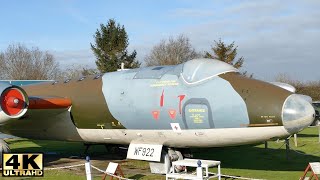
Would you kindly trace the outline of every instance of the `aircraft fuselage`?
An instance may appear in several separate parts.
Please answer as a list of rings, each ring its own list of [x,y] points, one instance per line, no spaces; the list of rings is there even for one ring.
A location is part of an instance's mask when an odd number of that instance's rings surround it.
[[[301,130],[313,122],[314,111],[311,105],[300,98],[295,94],[269,83],[245,77],[238,73],[232,67],[213,60],[201,59],[188,61],[187,63],[175,66],[157,66],[109,73],[99,76],[89,76],[83,79],[73,79],[69,81],[25,86],[22,87],[28,96],[47,97],[60,97],[70,99],[72,103],[71,107],[56,109],[29,109],[22,118],[9,120],[1,126],[1,131],[7,133],[21,137],[41,139],[80,141],[99,143],[128,144],[132,141],[152,142],[174,147],[215,147],[246,144],[287,136]]]

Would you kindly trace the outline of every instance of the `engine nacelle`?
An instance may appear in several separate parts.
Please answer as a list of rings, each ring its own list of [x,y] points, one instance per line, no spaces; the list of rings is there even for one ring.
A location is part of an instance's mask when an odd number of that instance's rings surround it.
[[[29,102],[28,97],[25,91],[21,88],[20,87],[8,84],[0,84],[0,90],[1,94],[0,99],[0,109],[1,107],[0,116],[0,124],[2,124],[11,119],[16,119],[21,117],[26,113],[28,106]]]

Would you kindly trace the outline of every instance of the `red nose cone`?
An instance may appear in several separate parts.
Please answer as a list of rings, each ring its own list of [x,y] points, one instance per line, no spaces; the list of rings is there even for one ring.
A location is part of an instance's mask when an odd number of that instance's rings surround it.
[[[12,96],[7,98],[7,102],[6,103],[7,107],[12,108],[17,108],[19,104],[19,99],[18,99],[15,97]]]
[[[12,116],[19,115],[20,111],[21,113],[25,106],[25,99],[23,94],[19,89],[15,88],[10,88],[12,89],[8,89],[3,92],[1,98],[1,107],[2,109],[7,115]]]

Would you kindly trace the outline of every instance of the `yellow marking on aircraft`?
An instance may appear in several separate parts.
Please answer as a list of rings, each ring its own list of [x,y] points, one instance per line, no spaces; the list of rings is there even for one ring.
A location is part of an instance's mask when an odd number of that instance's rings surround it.
[[[204,109],[188,109],[188,112],[206,112],[206,110]]]
[[[267,126],[275,126],[279,124],[277,123],[267,123],[263,124],[248,124],[249,127],[254,127]]]
[[[100,129],[104,129],[104,126],[106,125],[102,124],[98,124],[96,125],[102,128]]]
[[[205,117],[200,114],[193,114],[189,117],[192,118],[194,123],[198,124],[203,123],[203,118]]]
[[[271,118],[275,118],[277,116],[271,115],[272,116],[268,115],[264,115],[260,117],[263,118],[269,118],[267,119]]]
[[[172,86],[176,86],[180,84],[175,80],[166,80],[164,81],[158,81],[153,84],[150,85],[150,87],[157,87]]]

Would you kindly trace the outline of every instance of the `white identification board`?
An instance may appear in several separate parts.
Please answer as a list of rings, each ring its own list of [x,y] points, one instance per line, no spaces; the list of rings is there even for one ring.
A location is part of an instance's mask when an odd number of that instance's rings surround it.
[[[313,163],[309,163],[313,172],[316,174],[320,174],[320,163],[318,162],[311,162]]]
[[[116,163],[110,162],[108,165],[107,170],[106,168],[106,173],[113,174],[116,172],[118,165],[118,163]]]
[[[151,161],[155,161],[160,162],[161,157],[162,147],[164,145],[154,144],[142,144],[130,143],[129,148],[127,154],[127,158],[130,159],[142,160]]]

